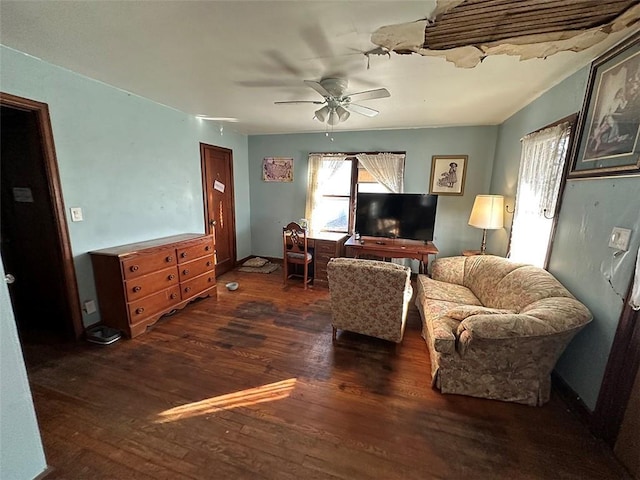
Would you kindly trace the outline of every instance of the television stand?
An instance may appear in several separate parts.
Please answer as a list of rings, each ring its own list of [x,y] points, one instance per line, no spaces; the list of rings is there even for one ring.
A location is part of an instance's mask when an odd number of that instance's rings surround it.
[[[419,273],[426,273],[428,265],[428,261],[429,255],[434,255],[440,252],[432,242],[426,242],[419,240],[413,240],[397,238],[387,238],[363,236],[358,239],[354,235],[349,238],[345,244],[346,252],[347,257],[352,257],[357,258],[362,255],[372,255],[387,258],[406,258],[415,259],[420,262],[420,269]]]

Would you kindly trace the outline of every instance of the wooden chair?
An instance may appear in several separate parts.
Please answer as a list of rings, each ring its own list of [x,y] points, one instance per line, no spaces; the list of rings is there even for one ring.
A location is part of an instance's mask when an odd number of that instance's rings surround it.
[[[309,278],[309,264],[313,261],[313,256],[308,250],[308,246],[306,230],[302,228],[299,224],[292,222],[283,228],[283,263],[284,277],[283,282],[285,286],[288,279],[294,276],[302,276],[298,273],[289,273],[289,265],[303,265],[303,280],[304,290],[313,278]]]

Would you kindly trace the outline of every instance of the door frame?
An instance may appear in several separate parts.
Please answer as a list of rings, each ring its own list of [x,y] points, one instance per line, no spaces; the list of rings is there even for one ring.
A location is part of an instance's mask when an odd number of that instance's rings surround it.
[[[65,292],[65,301],[70,317],[69,325],[76,339],[80,338],[84,330],[75,269],[63,199],[56,154],[48,106],[47,104],[5,93],[0,91],[0,102],[1,106],[34,113],[36,118],[44,162],[43,166],[47,181],[49,200],[53,210],[54,227],[56,231],[56,249],[62,265],[63,288]]]
[[[628,292],[625,298],[625,302],[616,331],[597,401],[591,420],[591,429],[594,434],[601,438],[613,448],[617,438],[640,364],[640,311],[633,310],[629,304],[634,278],[632,277]]]
[[[203,214],[204,218],[204,232],[210,234],[215,233],[215,229],[209,225],[209,215],[208,217],[209,204],[207,192],[206,172],[205,149],[210,149],[229,155],[231,182],[229,186],[231,190],[231,211],[232,213],[230,221],[234,237],[231,247],[231,256],[234,266],[237,262],[237,236],[235,220],[235,193],[233,183],[234,179],[233,166],[233,150],[226,148],[200,142],[201,175],[202,179],[203,206],[204,210]],[[216,248],[215,242],[217,242],[214,235],[214,252]],[[216,270],[216,276],[218,275]]]

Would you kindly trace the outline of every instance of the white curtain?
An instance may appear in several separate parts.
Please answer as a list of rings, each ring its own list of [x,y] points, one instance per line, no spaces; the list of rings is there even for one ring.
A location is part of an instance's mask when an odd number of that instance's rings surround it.
[[[572,123],[566,122],[555,126],[529,134],[522,139],[522,151],[511,236],[510,258],[515,261],[532,264],[544,268],[552,232],[553,220],[563,175]]]
[[[308,222],[308,229],[314,232],[316,224],[322,223],[318,218],[318,213],[317,208],[319,204],[319,200],[322,196],[322,186],[330,183],[331,179],[347,156],[342,154],[329,155],[315,154],[310,154],[308,165],[308,184],[305,213],[306,218]]]
[[[357,154],[356,158],[369,173],[381,184],[394,193],[403,193],[404,185],[404,174],[405,154],[380,153],[375,155],[361,154]]]

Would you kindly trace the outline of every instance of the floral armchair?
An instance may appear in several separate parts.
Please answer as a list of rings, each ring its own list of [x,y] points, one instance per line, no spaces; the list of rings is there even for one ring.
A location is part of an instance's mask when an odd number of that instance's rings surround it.
[[[332,313],[333,339],[336,339],[337,330],[345,330],[386,340],[400,344],[403,338],[408,307],[413,293],[410,280],[411,271],[408,267],[381,261],[346,258],[335,258],[330,260],[327,267]]]

